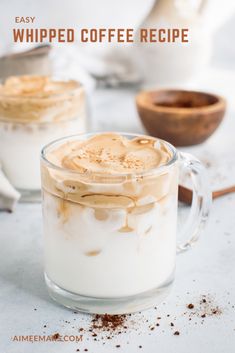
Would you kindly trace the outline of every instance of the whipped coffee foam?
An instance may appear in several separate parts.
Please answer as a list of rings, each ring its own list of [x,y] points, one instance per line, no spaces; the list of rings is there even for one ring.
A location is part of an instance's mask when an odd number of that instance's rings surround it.
[[[68,120],[77,117],[78,114],[84,114],[84,107],[83,103],[84,99],[84,88],[76,81],[71,80],[67,81],[58,81],[46,76],[11,76],[4,83],[0,85],[0,120],[4,120],[23,123],[36,122],[51,122]]]
[[[78,87],[78,83],[75,81],[56,81],[47,76],[11,76],[6,80],[4,84],[0,85],[0,94],[7,96],[13,96],[15,97],[20,96],[31,97],[29,96],[36,97],[46,97],[52,95],[58,94],[62,94],[70,91]]]
[[[165,144],[151,137],[144,136],[134,138],[130,140],[118,134],[110,133],[103,133],[90,138],[85,141],[72,141],[62,145],[56,150],[52,152],[52,156],[50,158],[58,165],[67,169],[83,173],[88,171],[91,172],[118,174],[126,173],[143,172],[166,164],[171,158],[172,154]]]
[[[83,88],[78,82],[72,81],[58,81],[46,76],[12,76],[0,85],[0,163],[7,177],[14,186],[20,189],[29,190],[40,190],[40,174],[39,157],[41,148],[46,144],[53,140],[61,137],[67,135],[84,132],[86,127],[85,116],[85,97]]]
[[[61,145],[51,149],[46,153],[46,158],[55,165],[64,168],[60,170],[48,168],[42,164],[42,176],[44,189],[62,198],[78,203],[89,206],[103,207],[106,205],[111,208],[141,206],[149,202],[150,198],[154,202],[161,199],[168,193],[172,180],[172,174],[168,171],[162,171],[161,174],[155,172],[156,168],[167,164],[172,157],[172,153],[166,144],[152,137],[143,136],[129,139],[119,134],[113,133],[102,133],[89,138],[84,141],[73,138],[66,142],[62,142]],[[148,176],[141,174],[149,171]]]

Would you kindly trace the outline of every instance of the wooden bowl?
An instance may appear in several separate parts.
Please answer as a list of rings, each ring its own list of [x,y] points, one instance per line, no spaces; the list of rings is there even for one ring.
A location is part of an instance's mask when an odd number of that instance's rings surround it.
[[[144,91],[139,93],[136,98],[137,110],[144,126],[150,135],[166,140],[176,146],[185,146],[198,144],[204,141],[217,129],[223,118],[226,107],[226,103],[224,99],[217,95],[202,92],[181,90],[159,90],[155,91]]]

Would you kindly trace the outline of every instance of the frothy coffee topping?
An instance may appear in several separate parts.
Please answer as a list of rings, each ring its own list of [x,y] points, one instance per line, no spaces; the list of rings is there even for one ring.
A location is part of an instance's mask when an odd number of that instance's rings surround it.
[[[78,83],[75,81],[69,80],[71,81],[53,81],[50,77],[46,76],[12,76],[7,79],[4,84],[0,85],[0,94],[6,96],[11,96],[18,97],[16,96],[29,97],[46,97],[57,94],[63,94],[68,92],[79,87]]]
[[[92,172],[118,174],[141,172],[147,171],[166,164],[171,159],[172,153],[165,144],[155,138],[144,136],[134,138],[130,140],[118,134],[110,133],[106,133],[102,134],[99,134],[90,138],[85,141],[73,141],[67,142],[52,152],[46,157],[52,162],[58,166],[81,173]]]
[[[63,200],[98,209],[115,209],[117,208],[126,209],[137,214],[145,212],[146,208],[151,207],[157,202],[164,202],[166,198],[177,190],[177,166],[175,162],[162,170],[156,168],[167,164],[172,159],[172,153],[167,144],[157,139],[147,136],[140,136],[129,139],[117,133],[103,133],[91,137],[85,140],[69,139],[65,142],[48,148],[46,155],[46,159],[54,165],[62,168],[54,168],[47,163],[42,162],[42,186],[44,191],[52,194],[60,199],[64,206]],[[62,213],[67,217],[67,211]],[[60,207],[60,211],[65,209]]]
[[[72,80],[66,81],[58,81],[46,76],[11,76],[4,83],[0,85],[0,120],[24,123],[37,122],[48,122],[65,121],[84,114],[85,106],[84,90],[78,82]]]

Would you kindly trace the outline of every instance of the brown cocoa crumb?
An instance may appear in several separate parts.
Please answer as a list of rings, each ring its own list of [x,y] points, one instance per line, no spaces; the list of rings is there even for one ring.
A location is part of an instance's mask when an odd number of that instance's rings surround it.
[[[173,321],[172,323],[171,321],[170,326],[172,326],[173,328],[174,324]]]
[[[195,306],[191,303],[187,305],[188,310],[189,309],[193,309],[194,307]]]
[[[42,327],[46,328],[48,326],[45,325]]]
[[[89,350],[86,348],[83,350],[86,352]]]
[[[59,339],[60,335],[59,333],[56,333],[52,335],[52,339],[55,340]]]
[[[180,333],[179,331],[175,331],[174,334],[175,335],[177,336],[181,334]]]
[[[206,314],[202,314],[201,317],[204,318],[206,317]]]
[[[116,348],[120,348],[120,345],[116,345]]]
[[[81,350],[77,349],[75,350],[78,352]]]

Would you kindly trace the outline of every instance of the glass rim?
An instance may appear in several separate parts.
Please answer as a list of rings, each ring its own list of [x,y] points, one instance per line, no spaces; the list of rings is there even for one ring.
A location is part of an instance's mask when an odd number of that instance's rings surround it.
[[[156,173],[160,173],[166,170],[178,160],[178,153],[176,148],[168,142],[162,139],[155,137],[138,133],[134,133],[114,131],[102,131],[98,132],[94,132],[75,134],[67,136],[62,137],[52,141],[47,144],[42,148],[40,157],[42,161],[55,170],[62,171],[60,172],[65,172],[76,175],[87,175],[97,176],[105,178],[123,178],[133,176],[139,177],[152,175]],[[169,148],[172,153],[170,160],[161,166],[152,168],[144,171],[138,172],[116,173],[111,173],[107,172],[102,173],[100,172],[88,171],[84,173],[74,170],[66,168],[59,166],[48,160],[46,155],[49,149],[55,146],[60,144],[61,142],[75,138],[84,137],[88,138],[94,136],[102,134],[107,134],[105,133],[109,133],[120,134],[121,136],[132,137],[152,137],[164,143]]]

